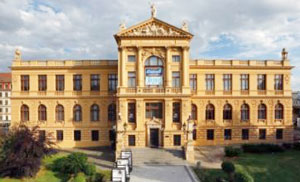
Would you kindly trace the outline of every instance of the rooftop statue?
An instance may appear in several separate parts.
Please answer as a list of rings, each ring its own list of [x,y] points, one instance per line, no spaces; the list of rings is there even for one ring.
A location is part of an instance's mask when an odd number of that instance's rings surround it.
[[[152,3],[151,6],[151,16],[155,18],[156,16],[157,11],[154,3]]]

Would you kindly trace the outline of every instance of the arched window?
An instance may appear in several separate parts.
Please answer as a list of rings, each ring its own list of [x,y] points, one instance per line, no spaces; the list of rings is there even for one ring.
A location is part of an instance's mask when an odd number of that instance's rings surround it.
[[[223,119],[226,120],[232,120],[232,106],[229,104],[225,104],[223,108]]]
[[[249,112],[250,110],[248,104],[243,104],[241,107],[241,120],[244,121],[248,121],[249,119]]]
[[[258,107],[258,119],[266,119],[267,113],[267,109],[265,104],[260,104]]]
[[[97,104],[93,104],[90,109],[91,122],[92,121],[99,121],[99,114],[100,116],[99,111],[99,106]]]
[[[73,109],[73,120],[76,121],[82,121],[82,110],[80,105],[75,105]]]
[[[278,103],[277,105],[276,103],[275,110],[275,119],[283,119],[284,117],[283,118],[284,110],[284,109],[282,104]]]
[[[197,120],[197,106],[194,104],[192,104],[191,109],[191,119],[193,120]]]
[[[47,115],[46,106],[44,105],[39,105],[38,110],[38,120],[41,121],[46,121],[47,119]]]
[[[208,104],[206,107],[206,120],[214,120],[215,118],[215,109],[213,105],[212,104]]]
[[[29,107],[26,105],[22,105],[21,108],[21,121],[29,121]]]
[[[116,121],[116,105],[114,104],[110,104],[108,107],[108,120],[111,121]]]
[[[64,107],[61,105],[57,105],[56,108],[55,113],[56,111],[56,121],[64,121]]]
[[[160,87],[163,86],[163,62],[160,57],[154,56],[150,56],[145,62],[145,85],[150,86]]]

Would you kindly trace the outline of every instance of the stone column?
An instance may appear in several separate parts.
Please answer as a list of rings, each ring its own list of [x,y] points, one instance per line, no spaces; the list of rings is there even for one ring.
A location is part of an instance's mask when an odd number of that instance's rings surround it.
[[[172,82],[171,77],[172,72],[171,74],[170,63],[172,62],[171,57],[171,47],[166,47],[166,52],[165,67],[165,71],[166,87],[168,88],[172,87],[172,83],[171,85]]]
[[[122,47],[121,52],[120,70],[120,87],[125,87],[125,84],[126,74],[127,76],[126,71],[127,71],[126,68],[126,59],[127,61],[126,54],[126,47]]]
[[[144,86],[143,84],[144,78],[144,69],[142,57],[142,47],[137,47],[138,52],[137,55],[138,55],[137,58],[137,68],[136,68],[138,73],[137,76],[138,84],[136,85],[140,88]]]
[[[118,107],[119,107],[117,115],[116,131],[117,135],[116,140],[116,149],[115,156],[116,158],[120,157],[120,152],[125,149],[126,137],[124,125],[126,123],[127,117],[126,112],[127,114],[127,105],[126,107],[127,102],[126,99],[119,99],[119,102]]]
[[[182,75],[181,73],[182,79],[181,79],[182,81],[182,93],[186,93],[186,94],[190,93],[189,82],[189,47],[185,46],[187,47],[182,47],[183,52],[182,67]]]

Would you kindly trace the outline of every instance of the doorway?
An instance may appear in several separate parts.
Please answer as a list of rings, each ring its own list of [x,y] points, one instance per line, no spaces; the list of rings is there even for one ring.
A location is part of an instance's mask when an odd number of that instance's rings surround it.
[[[159,129],[157,128],[151,128],[150,131],[150,147],[155,148],[159,147]]]

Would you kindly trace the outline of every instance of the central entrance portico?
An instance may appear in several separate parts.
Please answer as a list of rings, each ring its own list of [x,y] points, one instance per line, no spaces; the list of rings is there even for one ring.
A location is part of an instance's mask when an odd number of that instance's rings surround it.
[[[154,118],[146,122],[147,134],[146,133],[147,142],[147,146],[149,147],[156,148],[161,147],[163,146],[162,141],[162,124],[161,120],[157,119],[158,118]]]

